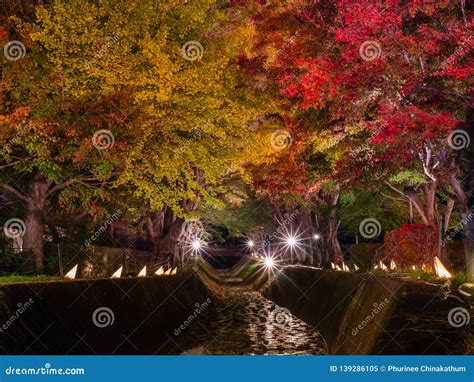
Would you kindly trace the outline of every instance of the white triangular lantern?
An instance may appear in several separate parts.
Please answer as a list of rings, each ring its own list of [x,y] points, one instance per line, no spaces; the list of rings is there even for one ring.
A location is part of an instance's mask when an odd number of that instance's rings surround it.
[[[120,278],[123,270],[123,266],[121,266],[116,272],[112,274],[111,278]]]
[[[78,264],[76,264],[64,277],[64,278],[69,279],[75,279],[78,267]]]
[[[139,271],[138,277],[145,277],[146,275],[146,266],[144,266],[140,272]]]

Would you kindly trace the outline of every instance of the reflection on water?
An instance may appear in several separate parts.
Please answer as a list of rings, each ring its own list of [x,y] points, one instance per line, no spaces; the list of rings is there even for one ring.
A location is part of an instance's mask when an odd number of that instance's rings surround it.
[[[309,325],[293,316],[285,309],[262,297],[260,293],[239,288],[228,288],[225,292],[225,298],[217,302],[216,315],[205,322],[198,323],[186,338],[180,338],[179,345],[181,349],[185,349],[191,354],[327,354],[325,343],[319,332]]]

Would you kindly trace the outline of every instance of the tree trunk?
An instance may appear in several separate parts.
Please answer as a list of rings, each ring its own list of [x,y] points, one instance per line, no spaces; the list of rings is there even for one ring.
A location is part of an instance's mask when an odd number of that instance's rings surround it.
[[[332,209],[327,213],[315,213],[315,223],[316,231],[319,236],[319,238],[316,243],[316,247],[317,257],[320,265],[325,265],[332,261],[342,261],[342,251],[338,239],[337,234],[340,223],[336,215],[336,211]]]
[[[474,190],[474,108],[470,107],[468,111],[466,119],[467,125],[467,129],[470,139],[470,145],[466,151],[466,156],[469,162],[468,175],[465,180],[465,186],[468,191],[469,197],[467,204],[467,213],[466,220],[464,245],[466,264],[466,273],[468,281],[474,282],[474,215]]]
[[[34,260],[34,267],[38,273],[43,269],[44,263],[43,241],[44,225],[44,218],[47,194],[47,191],[51,183],[51,182],[35,177],[35,180],[30,184],[28,198],[26,205],[25,225],[26,227],[23,239],[23,250],[28,253],[29,259]],[[32,270],[31,261],[28,265],[28,270]]]
[[[164,217],[164,213],[165,205],[160,210],[150,213],[148,217],[147,227],[148,233],[151,239],[153,248],[153,255],[155,262],[158,258],[159,250],[160,238],[163,232]]]

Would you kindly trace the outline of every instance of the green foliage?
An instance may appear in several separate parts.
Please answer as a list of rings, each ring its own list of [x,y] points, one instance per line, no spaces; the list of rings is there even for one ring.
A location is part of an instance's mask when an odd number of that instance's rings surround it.
[[[1,276],[0,279],[0,284],[22,283],[47,282],[57,280],[61,280],[61,278],[57,277],[41,275],[39,276],[25,276],[15,275],[11,275],[9,276]]]
[[[389,179],[392,182],[398,184],[404,184],[408,182],[412,184],[412,185],[416,185],[423,184],[427,182],[426,177],[425,175],[419,172],[414,170],[407,169],[396,173],[390,176]]]
[[[343,193],[340,198],[340,202],[338,206],[338,215],[342,223],[343,228],[349,232],[355,234],[359,233],[359,226],[364,219],[369,218],[373,218],[379,221],[383,231],[388,231],[399,226],[407,221],[408,213],[408,209],[406,203],[395,203],[391,200],[389,200],[382,195],[374,192],[353,190],[355,191]]]
[[[237,237],[247,233],[252,233],[263,232],[270,227],[267,226],[272,220],[272,209],[269,202],[249,199],[238,206],[229,206],[222,209],[210,208],[205,209],[201,215],[205,220],[214,225],[221,225],[226,227],[232,236]]]

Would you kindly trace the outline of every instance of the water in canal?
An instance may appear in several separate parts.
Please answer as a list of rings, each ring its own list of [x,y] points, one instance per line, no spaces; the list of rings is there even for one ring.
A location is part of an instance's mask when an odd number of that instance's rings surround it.
[[[183,354],[232,354],[236,355],[255,354],[261,355],[268,354],[302,355],[327,354],[326,344],[319,332],[309,325],[294,316],[287,310],[264,298],[259,292],[239,287],[225,287],[221,295],[214,304],[213,312],[205,321],[199,320],[188,333],[184,333],[174,340]]]

